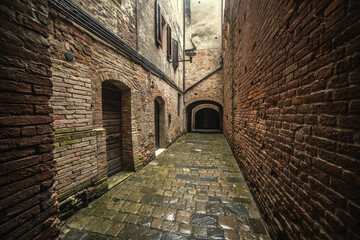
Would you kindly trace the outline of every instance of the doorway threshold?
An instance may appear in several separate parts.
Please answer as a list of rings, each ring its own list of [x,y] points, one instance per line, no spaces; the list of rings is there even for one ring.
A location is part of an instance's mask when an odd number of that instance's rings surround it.
[[[108,188],[109,190],[117,185],[128,178],[133,174],[136,173],[133,171],[122,171],[120,172],[115,174],[108,178]]]
[[[155,152],[155,156],[157,156],[161,154],[162,152],[166,150],[166,148],[158,148]]]

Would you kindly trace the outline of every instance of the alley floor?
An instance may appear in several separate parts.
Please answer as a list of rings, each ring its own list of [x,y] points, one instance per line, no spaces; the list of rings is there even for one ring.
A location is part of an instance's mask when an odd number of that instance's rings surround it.
[[[233,155],[223,135],[219,134],[190,133],[181,137],[165,151],[145,167],[120,184],[110,190],[100,198],[94,201],[87,207],[66,221],[62,228],[62,239],[66,240],[137,239],[143,240],[162,239],[176,240],[181,239],[233,239],[270,240],[255,203],[250,193]]]

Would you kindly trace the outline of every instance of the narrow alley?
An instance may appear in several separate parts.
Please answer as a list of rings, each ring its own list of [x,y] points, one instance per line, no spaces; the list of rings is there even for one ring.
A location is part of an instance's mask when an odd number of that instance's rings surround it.
[[[68,220],[62,227],[63,240],[116,239],[233,239],[269,239],[257,208],[233,155],[225,139],[222,134],[200,134],[190,133],[181,137],[164,152],[142,169],[123,182],[112,189]]]
[[[312,240],[360,240],[360,0],[286,1],[268,0],[5,0],[0,3],[0,240],[82,240],[123,239],[146,240],[161,239]]]

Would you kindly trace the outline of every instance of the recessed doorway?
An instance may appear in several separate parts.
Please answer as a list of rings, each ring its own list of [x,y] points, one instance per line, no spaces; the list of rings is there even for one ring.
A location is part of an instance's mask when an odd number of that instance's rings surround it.
[[[157,97],[154,102],[155,120],[155,145],[156,149],[162,148],[166,147],[165,134],[165,104],[164,100],[160,97]]]
[[[214,109],[210,108],[204,108],[202,109],[201,109],[195,113],[195,129],[220,129],[220,119],[219,112]]]

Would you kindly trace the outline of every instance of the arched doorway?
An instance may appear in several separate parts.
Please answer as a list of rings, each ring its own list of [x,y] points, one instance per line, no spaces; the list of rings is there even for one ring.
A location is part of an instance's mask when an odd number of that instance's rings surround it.
[[[195,113],[195,128],[198,129],[219,129],[220,127],[220,117],[218,111],[215,110],[211,108],[204,108],[202,109],[201,109]]]
[[[198,130],[196,128],[200,126],[202,130],[209,130],[217,132],[221,132],[222,130],[223,107],[220,103],[210,100],[200,100],[195,102],[190,103],[186,108],[186,122],[188,132],[194,131]],[[209,117],[209,115],[212,119],[211,122],[206,123],[209,127],[204,126],[204,118]],[[199,111],[198,120],[198,124],[196,127],[196,115]],[[203,122],[203,126],[201,126],[200,122]],[[201,109],[209,109],[201,111],[200,113]]]
[[[107,174],[109,177],[123,170],[133,170],[134,168],[132,158],[131,135],[131,131],[129,133],[129,127],[131,129],[131,125],[129,126],[131,119],[130,103],[130,89],[125,85],[115,81],[104,81],[102,84],[102,123],[103,127],[106,131],[106,146],[107,168]]]
[[[165,134],[165,102],[161,97],[157,97],[154,101],[155,115],[155,145],[156,149],[166,147]]]

